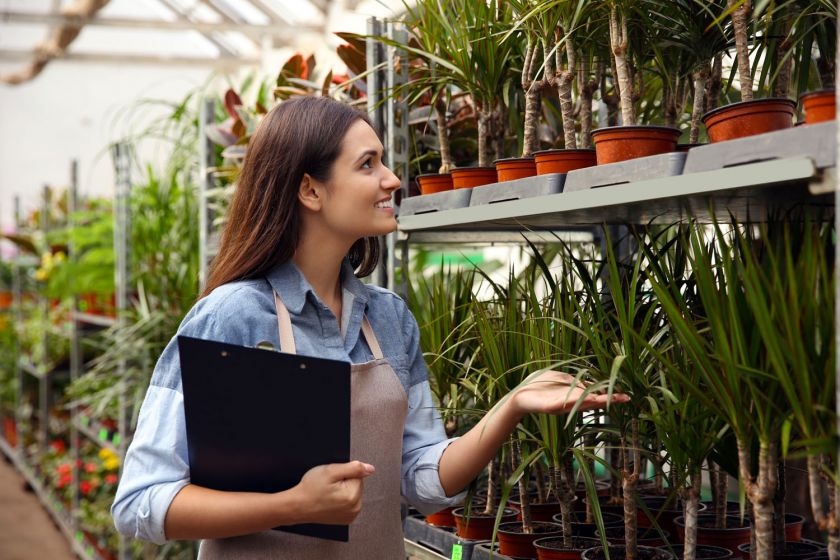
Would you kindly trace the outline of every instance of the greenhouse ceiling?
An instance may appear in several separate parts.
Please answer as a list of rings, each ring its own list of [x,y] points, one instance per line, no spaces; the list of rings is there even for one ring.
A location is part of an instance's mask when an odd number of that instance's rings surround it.
[[[17,84],[33,80],[47,64],[63,60],[107,63],[176,65],[233,68],[249,65],[259,65],[265,51],[286,47],[295,48],[304,36],[311,46],[313,40],[330,44],[333,31],[360,31],[360,17],[374,16],[385,17],[393,15],[402,7],[402,0],[34,0],[0,0],[0,61],[6,69],[13,62],[12,69],[0,73],[0,83]]]

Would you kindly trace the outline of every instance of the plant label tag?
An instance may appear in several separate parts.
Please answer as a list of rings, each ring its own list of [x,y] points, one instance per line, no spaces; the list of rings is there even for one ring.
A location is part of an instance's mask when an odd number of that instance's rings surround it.
[[[460,544],[454,544],[453,543],[451,560],[462,560],[462,545]]]

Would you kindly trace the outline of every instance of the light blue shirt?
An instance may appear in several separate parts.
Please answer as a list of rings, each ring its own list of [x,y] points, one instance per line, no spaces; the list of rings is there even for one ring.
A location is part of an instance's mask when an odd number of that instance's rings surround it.
[[[278,349],[280,345],[272,288],[277,291],[289,311],[298,354],[362,363],[372,360],[372,354],[360,330],[362,319],[366,313],[383,352],[406,391],[409,403],[402,443],[402,496],[423,513],[429,513],[459,504],[465,493],[447,498],[438,477],[438,463],[445,449],[453,440],[447,439],[428,384],[428,373],[419,344],[419,331],[416,321],[403,300],[390,291],[362,283],[354,274],[346,259],[341,274],[343,297],[341,326],[329,308],[320,301],[309,283],[292,261],[276,267],[264,278],[234,282],[221,286],[195,304],[185,317],[176,334],[252,347],[267,341]],[[136,431],[127,453],[115,500],[111,510],[117,529],[124,535],[160,544],[165,543],[164,522],[167,511],[176,494],[190,482],[190,475],[179,358],[176,337],[172,338],[157,363],[139,415]]]

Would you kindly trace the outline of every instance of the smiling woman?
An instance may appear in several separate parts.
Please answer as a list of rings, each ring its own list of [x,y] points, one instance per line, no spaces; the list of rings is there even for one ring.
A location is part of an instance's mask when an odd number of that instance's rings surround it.
[[[264,341],[285,352],[346,361],[351,364],[350,463],[314,466],[292,489],[270,494],[220,491],[191,484],[177,343],[173,337],[157,364],[127,456],[112,512],[120,532],[161,544],[168,539],[203,539],[198,558],[396,559],[405,557],[400,510],[402,497],[426,514],[459,504],[465,487],[477,475],[524,415],[533,412],[565,413],[579,400],[582,410],[607,405],[606,396],[583,395],[564,373],[539,372],[507,400],[458,441],[447,438],[433,401],[416,322],[403,300],[393,293],[358,280],[372,270],[378,260],[376,237],[395,230],[396,222],[390,200],[400,181],[382,162],[382,143],[363,115],[328,98],[301,98],[284,102],[269,113],[251,139],[217,260],[213,265],[206,292],[187,315],[176,334],[253,347]],[[270,530],[274,527],[303,523],[350,525],[348,544]],[[283,398],[305,398],[317,406],[319,395],[277,395],[279,407]]]

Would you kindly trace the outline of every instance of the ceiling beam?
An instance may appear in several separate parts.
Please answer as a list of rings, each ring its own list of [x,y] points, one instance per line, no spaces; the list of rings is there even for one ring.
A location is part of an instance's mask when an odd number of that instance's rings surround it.
[[[182,21],[171,21],[129,18],[89,18],[48,14],[38,14],[5,10],[0,12],[0,24],[7,23],[16,23],[79,26],[95,26],[172,31],[192,30],[202,32],[229,31],[235,31],[259,37],[267,34],[278,38],[291,39],[301,32],[319,32],[323,30],[318,26],[291,26],[287,24],[280,23],[264,25],[257,25],[245,23],[223,22],[217,23]]]
[[[69,52],[53,60],[53,62],[68,61],[79,62],[127,64],[144,64],[170,66],[181,66],[226,68],[233,69],[245,66],[260,65],[260,60],[256,58],[230,57],[218,57],[214,58],[134,54],[92,53]],[[20,61],[31,60],[36,53],[30,50],[0,49],[0,61]]]

